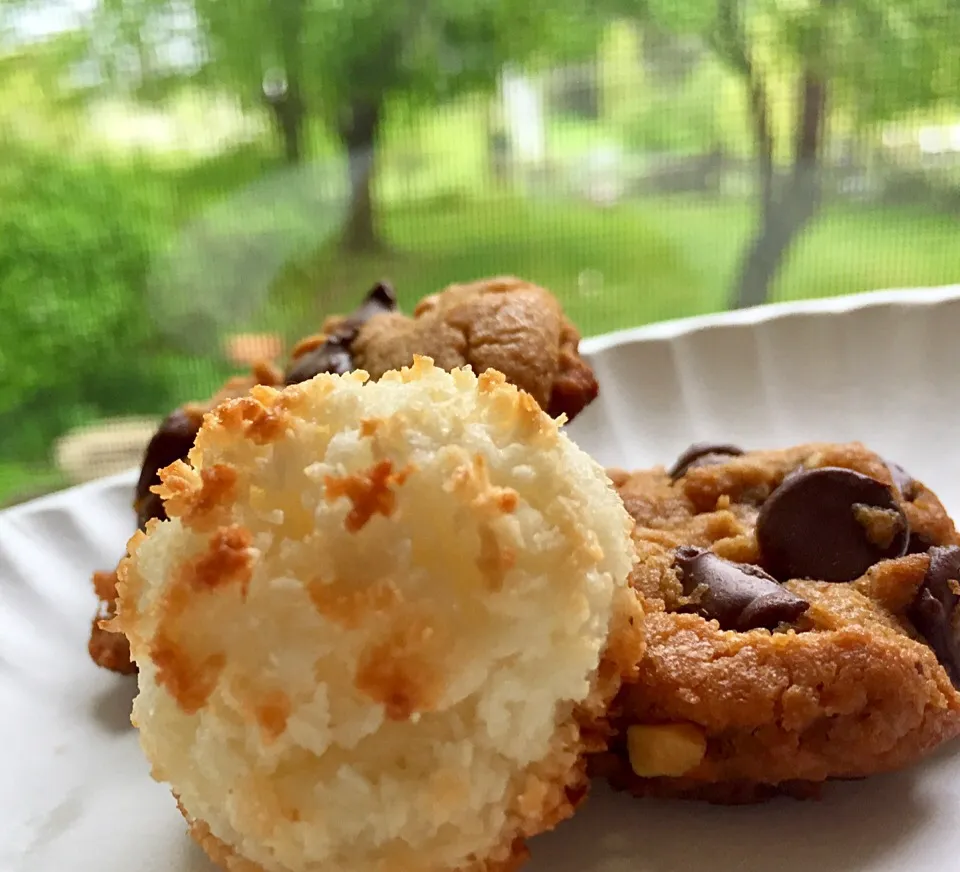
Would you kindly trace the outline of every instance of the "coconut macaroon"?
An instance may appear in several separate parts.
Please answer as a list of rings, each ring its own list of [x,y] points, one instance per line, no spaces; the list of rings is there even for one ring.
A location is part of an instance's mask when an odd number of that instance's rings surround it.
[[[525,855],[524,840],[567,817],[587,790],[583,754],[604,744],[603,709],[642,651],[639,604],[625,584],[633,560],[629,518],[601,468],[570,441],[528,395],[507,384],[499,372],[443,371],[424,358],[370,383],[365,374],[323,375],[281,391],[263,386],[208,413],[188,460],[166,468],[159,489],[170,521],[153,521],[132,539],[120,570],[118,628],[128,636],[140,673],[134,720],[155,778],[169,783],[197,841],[228,870],[391,872],[513,869]]]

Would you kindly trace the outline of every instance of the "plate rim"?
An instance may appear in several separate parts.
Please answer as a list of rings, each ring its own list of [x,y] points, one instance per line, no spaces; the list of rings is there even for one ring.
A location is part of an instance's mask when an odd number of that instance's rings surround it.
[[[885,289],[850,293],[844,295],[770,303],[738,310],[731,310],[660,321],[645,325],[613,331],[585,338],[580,341],[581,354],[593,355],[619,346],[644,342],[670,340],[720,327],[733,326],[752,326],[800,315],[839,314],[888,306],[929,307],[960,299],[960,284]]]

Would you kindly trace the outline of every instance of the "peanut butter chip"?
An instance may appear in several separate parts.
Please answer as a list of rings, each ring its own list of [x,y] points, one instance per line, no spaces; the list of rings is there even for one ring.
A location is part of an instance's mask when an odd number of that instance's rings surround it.
[[[695,724],[679,723],[675,724],[644,725],[638,724],[629,726],[627,730],[627,744],[630,763],[635,774],[641,777],[679,777],[689,772],[699,765],[706,753],[706,738],[702,729]]]

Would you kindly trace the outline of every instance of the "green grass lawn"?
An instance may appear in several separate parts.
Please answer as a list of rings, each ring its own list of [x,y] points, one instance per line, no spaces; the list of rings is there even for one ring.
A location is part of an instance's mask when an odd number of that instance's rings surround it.
[[[49,465],[0,462],[0,509],[68,487],[70,483],[55,469]]]
[[[346,259],[327,248],[288,270],[274,286],[269,322],[295,332],[325,311],[349,309],[368,285],[382,276],[394,280],[404,306],[450,282],[499,273],[513,273],[538,281],[554,291],[585,335],[724,309],[741,253],[753,230],[753,211],[750,203],[714,203],[682,198],[662,198],[604,209],[562,202],[483,201],[391,209],[383,217],[392,255]],[[772,300],[822,297],[896,286],[915,286],[960,282],[960,219],[903,212],[838,209],[829,209],[795,246],[773,291]]]
[[[381,278],[392,279],[408,312],[419,298],[451,282],[500,273],[513,273],[535,280],[554,291],[585,335],[724,309],[741,250],[753,230],[753,211],[749,203],[716,203],[679,197],[652,199],[605,209],[564,201],[438,200],[431,205],[388,208],[382,217],[391,255],[344,258],[327,245],[299,263],[290,264],[274,282],[268,305],[248,327],[278,329],[292,338],[315,329],[324,313],[352,308],[370,284]],[[826,211],[795,247],[773,292],[774,300],[830,296],[896,286],[917,286],[960,282],[960,219],[909,212],[835,208]],[[64,480],[47,466],[0,465],[0,504],[61,486]],[[223,368],[212,361],[206,366],[171,368],[180,396],[207,392]]]

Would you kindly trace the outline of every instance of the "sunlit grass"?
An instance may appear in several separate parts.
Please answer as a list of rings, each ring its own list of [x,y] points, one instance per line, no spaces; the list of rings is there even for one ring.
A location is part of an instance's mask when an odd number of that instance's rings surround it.
[[[753,204],[683,197],[645,199],[605,209],[566,200],[455,197],[383,209],[382,220],[389,254],[343,257],[329,240],[299,262],[288,264],[274,282],[268,303],[249,324],[232,324],[228,329],[278,330],[290,339],[316,329],[325,313],[351,309],[373,281],[389,277],[396,285],[404,308],[410,312],[417,299],[450,283],[498,273],[515,273],[546,285],[559,296],[568,313],[586,335],[726,308],[738,261],[754,227]],[[797,244],[771,294],[774,300],[829,296],[894,286],[907,287],[960,282],[960,220],[912,211],[835,208],[827,210]],[[209,172],[181,178],[180,195],[165,194],[170,213],[158,223],[158,237],[209,201],[236,176],[213,162]],[[195,358],[178,357],[165,363],[182,399],[207,394],[226,367],[220,347],[209,347],[209,366],[198,366]],[[61,475],[43,465],[0,464],[0,501],[26,498],[65,483]],[[257,178],[257,153],[236,157],[244,172]]]
[[[344,258],[327,245],[306,261],[291,267],[275,285],[270,316],[275,325],[295,328],[327,311],[348,309],[370,283],[386,276],[395,282],[403,303],[410,308],[419,297],[452,282],[498,273],[517,273],[553,289],[582,331],[588,335],[656,321],[725,309],[743,250],[753,230],[753,206],[749,203],[707,202],[680,197],[651,199],[603,210],[580,203],[504,199],[386,210],[384,224],[392,255]],[[828,210],[795,247],[773,289],[772,300],[830,296],[896,286],[906,287],[960,282],[960,223],[951,217],[904,212],[840,209]]]

